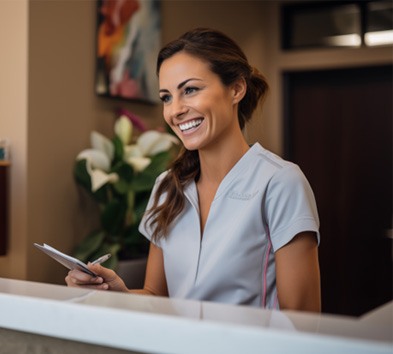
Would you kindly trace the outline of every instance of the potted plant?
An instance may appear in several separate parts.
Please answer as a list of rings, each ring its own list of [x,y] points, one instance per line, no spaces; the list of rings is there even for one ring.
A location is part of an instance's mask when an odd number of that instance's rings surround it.
[[[88,234],[76,248],[73,255],[84,262],[87,262],[109,252],[113,256],[103,264],[107,267],[116,270],[120,260],[145,257],[148,251],[148,242],[144,236],[139,233],[138,226],[145,211],[150,194],[158,175],[168,168],[169,162],[175,157],[178,140],[174,135],[156,130],[146,130],[139,118],[125,110],[116,121],[114,127],[114,137],[109,139],[96,131],[91,132],[91,148],[84,150],[77,155],[74,167],[74,176],[77,184],[81,186],[98,205],[100,226]],[[140,136],[134,137],[133,133],[134,127],[138,127],[141,132]]]

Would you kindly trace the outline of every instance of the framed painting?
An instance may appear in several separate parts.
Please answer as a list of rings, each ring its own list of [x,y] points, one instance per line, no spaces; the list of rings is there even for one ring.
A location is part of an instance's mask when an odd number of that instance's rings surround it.
[[[152,103],[158,103],[158,84],[155,71],[156,58],[161,45],[161,27],[160,0],[97,0],[96,61],[96,67],[95,90],[98,95],[103,96]]]

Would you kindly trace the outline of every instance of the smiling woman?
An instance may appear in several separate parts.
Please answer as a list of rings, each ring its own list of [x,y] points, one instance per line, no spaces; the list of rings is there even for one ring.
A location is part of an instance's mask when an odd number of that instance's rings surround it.
[[[91,270],[100,276],[94,278],[77,271],[71,271],[66,279],[68,285],[157,295],[288,310],[320,311],[320,287],[317,249],[319,241],[319,220],[313,193],[305,177],[297,165],[282,159],[257,143],[250,147],[242,133],[242,129],[267,91],[268,86],[264,77],[257,69],[251,67],[240,47],[223,33],[209,29],[195,29],[166,45],[159,53],[157,67],[164,119],[183,143],[183,150],[167,171],[160,175],[157,179],[139,230],[151,242],[144,288],[128,290],[116,273],[99,265],[90,265]]]

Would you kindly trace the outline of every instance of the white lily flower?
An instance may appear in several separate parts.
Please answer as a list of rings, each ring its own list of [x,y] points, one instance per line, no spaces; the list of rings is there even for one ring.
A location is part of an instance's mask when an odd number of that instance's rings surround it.
[[[114,183],[118,181],[118,175],[115,173],[107,173],[110,169],[110,165],[111,163],[107,155],[103,152],[99,150],[95,149],[87,149],[79,153],[76,159],[79,160],[86,159],[86,168],[89,175],[90,175],[92,188],[91,189],[93,193],[107,183]]]
[[[131,157],[143,157],[143,153],[141,149],[137,144],[132,144],[134,145],[129,145],[124,147],[124,160],[126,160]]]
[[[101,170],[97,169],[90,171],[92,188],[92,192],[96,191],[104,185],[108,183],[114,183],[118,181],[119,177],[116,173],[112,173],[108,174]]]
[[[131,121],[124,115],[122,115],[115,123],[114,128],[115,134],[119,137],[123,144],[123,145],[127,145],[130,142],[132,134],[133,128]]]
[[[174,144],[178,144],[179,140],[171,134],[167,133],[162,133],[158,131],[150,130],[140,135],[137,141],[137,145],[141,148],[143,156],[151,156],[161,152],[166,151]]]
[[[99,169],[107,172],[110,170],[111,162],[111,161],[107,155],[102,151],[95,149],[86,149],[79,153],[76,158],[78,160],[86,159],[87,161],[87,168],[88,170]]]
[[[125,161],[128,163],[133,167],[136,172],[141,172],[151,163],[151,159],[147,157],[130,157]]]
[[[111,162],[114,156],[114,146],[111,140],[110,140],[103,135],[95,131],[92,131],[90,136],[91,144],[92,148],[99,151],[103,152],[108,158]]]
[[[129,145],[124,147],[124,161],[133,167],[133,168],[136,172],[140,172],[144,170],[151,162],[151,159],[143,156],[143,153],[139,145],[135,144],[131,145]]]

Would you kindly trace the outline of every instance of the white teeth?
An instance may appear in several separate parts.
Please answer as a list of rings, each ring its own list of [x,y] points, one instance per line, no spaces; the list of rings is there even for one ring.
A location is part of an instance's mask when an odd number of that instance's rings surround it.
[[[197,119],[192,121],[191,121],[181,124],[179,124],[181,131],[184,131],[200,125],[202,121],[202,119]]]

